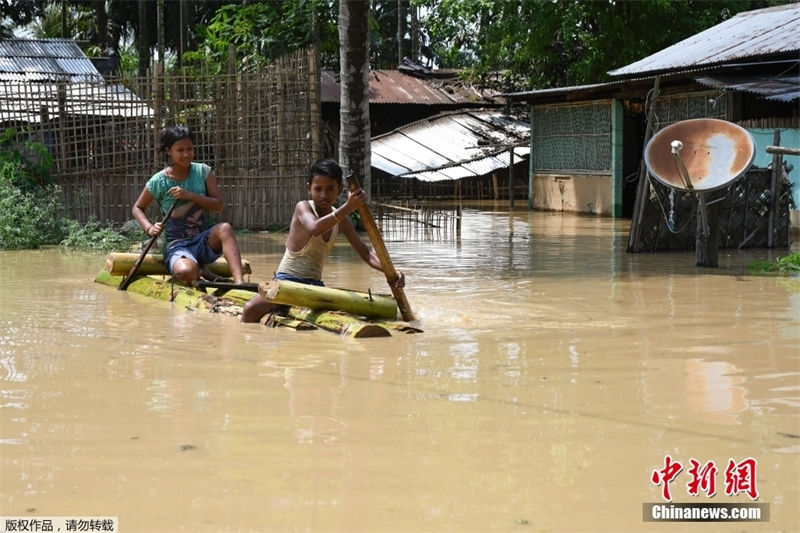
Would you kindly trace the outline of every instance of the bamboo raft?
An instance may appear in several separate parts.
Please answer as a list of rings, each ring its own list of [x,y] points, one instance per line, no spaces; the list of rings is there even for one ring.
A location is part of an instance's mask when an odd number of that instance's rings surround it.
[[[321,329],[337,333],[342,336],[356,338],[389,336],[393,333],[417,333],[422,331],[405,321],[397,320],[398,307],[396,301],[390,296],[348,290],[314,286],[286,281],[274,280],[257,284],[259,294],[267,301],[281,305],[276,313],[265,316],[260,322],[266,326],[289,327],[298,330]],[[245,304],[253,295],[254,291],[237,288],[219,288],[210,293],[195,287],[189,287],[172,283],[160,254],[149,254],[138,271],[141,275],[132,280],[128,286],[127,291],[171,302],[176,306],[188,311],[225,314],[237,317],[241,315]],[[118,288],[132,265],[138,258],[138,254],[113,253],[108,255],[105,268],[96,275],[95,282]],[[230,269],[226,262],[221,259],[209,266],[209,270],[220,276],[230,276]],[[243,272],[251,274],[250,264],[243,260]]]

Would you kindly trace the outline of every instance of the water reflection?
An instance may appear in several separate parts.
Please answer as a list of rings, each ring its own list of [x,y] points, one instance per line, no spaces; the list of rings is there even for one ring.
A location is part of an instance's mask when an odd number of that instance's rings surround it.
[[[643,361],[644,372],[642,382],[644,398],[647,405],[646,413],[650,416],[688,421],[708,422],[723,425],[740,425],[739,415],[749,408],[744,377],[740,375],[741,370],[729,363],[718,361],[705,361],[701,359],[649,359]]]

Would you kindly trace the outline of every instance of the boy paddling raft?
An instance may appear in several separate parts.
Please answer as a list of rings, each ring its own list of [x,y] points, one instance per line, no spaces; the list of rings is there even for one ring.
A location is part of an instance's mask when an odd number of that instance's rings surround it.
[[[360,188],[349,191],[347,201],[338,208],[334,208],[334,203],[344,188],[342,168],[333,159],[321,159],[311,165],[307,185],[310,199],[298,202],[294,210],[286,243],[286,249],[274,279],[291,281],[313,285],[323,286],[321,279],[325,261],[333,248],[337,234],[341,231],[364,262],[376,270],[384,272],[380,259],[359,236],[348,215],[366,205],[366,193]],[[244,307],[241,322],[257,322],[265,315],[275,310],[277,306],[256,294]],[[397,270],[396,288],[405,287],[405,275]]]

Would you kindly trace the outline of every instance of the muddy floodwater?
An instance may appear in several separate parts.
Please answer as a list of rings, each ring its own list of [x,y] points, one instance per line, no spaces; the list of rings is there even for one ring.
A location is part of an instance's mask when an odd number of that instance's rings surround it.
[[[0,515],[7,517],[117,517],[119,532],[338,531],[522,531],[800,531],[800,279],[748,276],[747,265],[755,258],[775,259],[791,250],[722,250],[718,268],[695,268],[694,253],[626,254],[630,221],[519,211],[465,210],[460,237],[430,228],[385,230],[385,241],[396,268],[407,273],[406,294],[424,333],[373,339],[343,339],[331,333],[242,324],[230,316],[190,313],[165,303],[93,283],[105,255],[66,254],[57,250],[0,252]],[[668,504],[665,487],[674,503],[767,504],[769,520],[754,522],[646,522],[644,503]],[[324,270],[326,285],[388,293],[384,277],[363,264],[342,238]],[[256,282],[271,278],[282,253],[285,235],[249,234],[238,237]],[[665,482],[672,462],[683,468]],[[696,469],[692,495],[692,459],[705,469]]]

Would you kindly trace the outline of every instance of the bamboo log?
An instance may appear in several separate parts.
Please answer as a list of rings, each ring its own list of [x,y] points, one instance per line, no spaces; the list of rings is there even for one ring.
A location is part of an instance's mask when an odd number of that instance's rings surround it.
[[[172,302],[177,306],[190,311],[227,314],[237,316],[241,314],[243,306],[252,296],[252,292],[240,290],[231,290],[221,297],[207,294],[193,288],[171,283],[167,280],[146,276],[142,276],[132,280],[127,291]],[[294,306],[288,309],[288,317],[274,316],[269,325],[278,325],[300,330],[319,328],[338,333],[342,336],[354,338],[379,337],[391,336],[391,331],[400,331],[410,333],[421,331],[403,322],[399,322],[395,325],[390,321],[382,321],[378,323],[372,323],[339,311],[316,310]],[[123,281],[123,276],[114,276],[106,270],[101,270],[95,278],[96,282],[116,288]]]
[[[145,276],[140,276],[133,280],[128,287],[127,291],[174,303],[179,307],[194,311],[210,312],[215,302],[215,297],[206,294],[193,288],[171,283],[167,281]],[[123,277],[113,275],[106,270],[101,270],[95,278],[96,282],[117,288],[122,281]]]
[[[106,259],[106,270],[113,276],[126,275],[130,270],[139,258],[139,254],[131,253],[109,253]],[[169,275],[161,254],[148,254],[143,260],[137,271],[138,275]],[[210,271],[220,276],[231,277],[232,275],[230,267],[223,257],[211,264],[207,265]],[[248,275],[253,273],[249,262],[243,259],[242,262],[243,273]]]
[[[357,315],[369,318],[378,318],[393,319],[397,317],[397,303],[391,297],[347,290],[312,285],[282,280],[273,280],[259,284],[259,294],[267,301],[273,303],[322,310],[341,310],[353,315]]]
[[[337,311],[317,310],[301,307],[291,307],[288,312],[289,316],[315,325],[322,329],[338,333],[342,336],[354,338],[383,337],[391,336],[390,331],[379,325],[362,320],[346,313]]]

